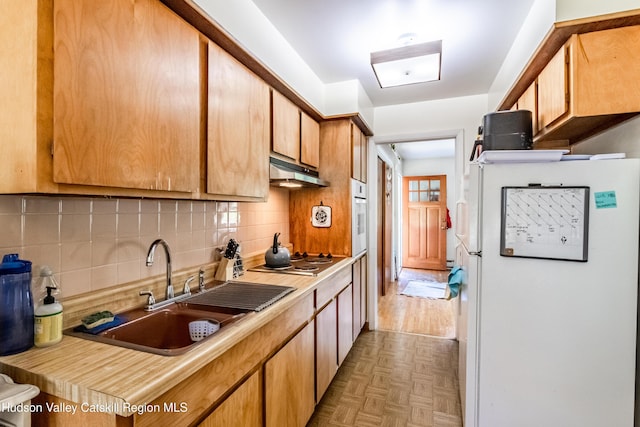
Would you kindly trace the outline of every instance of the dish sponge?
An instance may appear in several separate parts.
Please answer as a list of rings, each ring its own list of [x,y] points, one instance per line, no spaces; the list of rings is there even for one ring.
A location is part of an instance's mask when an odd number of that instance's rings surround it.
[[[82,324],[88,329],[91,329],[109,322],[112,322],[114,319],[114,315],[109,311],[103,311],[97,312],[92,314],[85,317],[81,320]]]

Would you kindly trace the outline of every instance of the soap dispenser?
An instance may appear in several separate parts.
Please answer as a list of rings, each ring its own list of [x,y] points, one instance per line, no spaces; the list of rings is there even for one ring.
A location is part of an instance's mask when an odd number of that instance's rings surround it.
[[[35,310],[34,342],[37,347],[47,347],[62,341],[63,309],[62,305],[58,302],[52,294],[53,290],[57,293],[59,289],[50,269],[45,266],[42,269],[40,274],[43,282],[43,286],[46,290],[46,295],[43,300],[42,304],[38,306]]]

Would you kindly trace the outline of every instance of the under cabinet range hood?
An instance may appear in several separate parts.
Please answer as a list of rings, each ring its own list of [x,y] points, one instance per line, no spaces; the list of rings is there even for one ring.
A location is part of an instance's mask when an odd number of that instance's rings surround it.
[[[270,185],[289,188],[312,187],[310,188],[327,187],[329,183],[319,178],[318,172],[272,157],[270,157]]]

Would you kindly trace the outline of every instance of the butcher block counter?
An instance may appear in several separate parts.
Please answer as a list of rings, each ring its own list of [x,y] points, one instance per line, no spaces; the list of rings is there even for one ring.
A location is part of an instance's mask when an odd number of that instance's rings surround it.
[[[17,382],[33,384],[40,388],[41,394],[31,402],[34,425],[79,425],[83,423],[94,425],[151,425],[160,421],[165,425],[194,425],[203,421],[237,386],[257,372],[261,372],[265,363],[290,340],[314,321],[315,314],[320,308],[316,302],[316,291],[332,294],[351,284],[353,258],[345,258],[317,276],[251,272],[246,272],[238,281],[291,286],[297,289],[263,311],[249,313],[244,319],[228,326],[184,354],[173,356],[163,356],[65,335],[59,344],[46,348],[33,348],[20,354],[0,357],[0,373],[5,373]]]

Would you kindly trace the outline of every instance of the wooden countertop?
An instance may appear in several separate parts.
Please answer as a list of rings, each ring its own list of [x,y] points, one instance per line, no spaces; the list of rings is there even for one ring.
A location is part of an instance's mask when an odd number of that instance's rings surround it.
[[[264,311],[251,313],[243,320],[226,327],[213,337],[180,356],[163,356],[124,348],[65,335],[59,344],[46,348],[34,348],[15,355],[0,357],[0,372],[9,375],[17,382],[36,385],[45,393],[82,405],[90,405],[100,408],[99,412],[114,413],[125,417],[133,414],[132,407],[150,402],[175,386],[227,351],[264,325],[292,307],[305,296],[314,291],[318,284],[354,262],[355,258],[346,258],[317,276],[307,276],[270,273],[246,272],[238,281],[294,286],[298,289]]]

